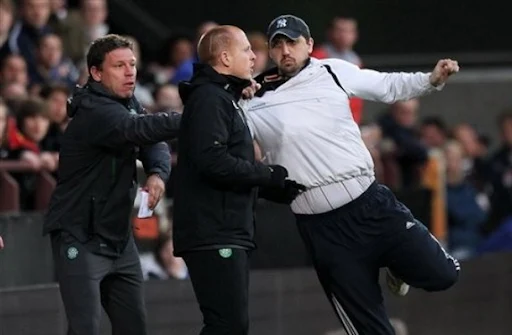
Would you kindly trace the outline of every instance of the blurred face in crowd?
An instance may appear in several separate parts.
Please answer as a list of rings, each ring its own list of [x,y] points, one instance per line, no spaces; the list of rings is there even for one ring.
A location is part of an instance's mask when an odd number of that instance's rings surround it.
[[[449,143],[445,146],[444,150],[446,162],[446,170],[449,175],[451,179],[459,177],[458,179],[462,179],[464,172],[464,167],[463,163],[464,159],[464,152],[460,144],[454,141]]]
[[[67,100],[68,96],[64,91],[56,90],[49,95],[47,100],[49,111],[49,115],[50,121],[54,123],[59,124],[66,120],[67,114]]]
[[[7,120],[7,108],[5,104],[1,102],[0,103],[0,145],[2,144],[6,128]]]
[[[36,28],[41,28],[47,24],[50,14],[50,0],[23,0],[22,14],[27,23]]]
[[[398,124],[404,127],[408,128],[413,127],[416,123],[417,118],[417,114],[419,107],[419,101],[416,99],[410,99],[412,100],[398,102],[394,103],[392,107],[392,113],[393,117]]]
[[[103,62],[101,68],[91,67],[91,74],[94,80],[102,83],[102,85],[115,95],[121,98],[130,98],[133,94],[135,87],[136,75],[137,71],[136,66],[136,59],[133,52],[130,48],[118,48],[106,54]]]
[[[15,82],[11,82],[2,88],[2,90],[0,94],[6,101],[22,99],[26,98],[28,94],[26,87],[26,86]]]
[[[266,41],[266,35],[259,33],[253,33],[248,35],[249,41],[251,44],[252,49],[256,57],[254,67],[254,74],[255,76],[259,74],[265,70],[267,66],[268,60],[268,49]]]
[[[159,89],[156,95],[156,104],[158,108],[163,109],[170,109],[174,111],[181,112],[182,106],[182,102],[180,97],[179,92],[177,87],[173,85],[165,85]]]
[[[427,147],[432,148],[437,148],[442,147],[445,143],[446,137],[442,129],[437,126],[433,124],[427,124],[422,126],[421,131],[421,137],[423,142]]]
[[[42,37],[39,49],[39,53],[40,61],[42,65],[48,68],[54,67],[60,64],[63,55],[62,44],[61,38],[59,36],[52,34]]]
[[[4,36],[8,34],[11,27],[13,23],[13,18],[14,18],[12,10],[9,9],[4,6],[0,5],[0,36]]]
[[[307,39],[301,35],[297,40],[293,40],[283,35],[278,35],[270,41],[269,52],[270,57],[276,64],[281,74],[290,77],[294,76],[303,68],[313,49],[313,39]]]
[[[477,157],[480,155],[481,149],[477,134],[475,130],[471,126],[467,124],[462,124],[454,127],[454,136],[457,141],[461,144],[465,154],[471,157]]]
[[[4,64],[0,71],[0,83],[18,83],[24,86],[28,84],[28,79],[27,66],[25,60],[21,56],[15,55],[10,55],[4,60]]]
[[[66,7],[66,0],[50,0],[51,11],[53,12],[57,12],[57,11]]]
[[[182,40],[177,41],[174,45],[170,51],[170,55],[171,65],[178,66],[184,62],[190,59],[194,56],[194,47],[191,41],[184,39],[180,39]]]
[[[82,12],[84,20],[87,26],[94,26],[105,23],[108,15],[108,9],[107,4],[105,0],[82,0]]]
[[[509,118],[506,118],[501,126],[502,134],[503,139],[504,143],[510,147],[512,147],[512,117],[507,117]]]
[[[23,121],[22,127],[24,135],[30,139],[35,142],[40,142],[47,134],[50,123],[49,119],[45,116],[41,115],[26,117]]]
[[[333,45],[337,48],[341,50],[350,50],[356,42],[358,38],[358,33],[357,24],[355,20],[351,19],[338,18],[333,21],[332,26],[329,32],[329,39]]]

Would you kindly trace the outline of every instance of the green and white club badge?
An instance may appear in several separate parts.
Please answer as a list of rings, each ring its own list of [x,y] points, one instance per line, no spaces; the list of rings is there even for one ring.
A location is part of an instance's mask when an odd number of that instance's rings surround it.
[[[77,248],[75,247],[69,247],[67,250],[67,258],[71,260],[76,259],[79,253]]]
[[[219,249],[219,255],[224,258],[228,258],[232,256],[232,249],[230,248],[222,248],[224,249]]]

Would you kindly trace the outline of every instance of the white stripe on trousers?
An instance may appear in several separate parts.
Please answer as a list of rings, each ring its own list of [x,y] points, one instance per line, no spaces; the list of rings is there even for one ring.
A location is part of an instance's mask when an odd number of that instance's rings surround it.
[[[347,331],[348,335],[359,335],[358,331],[356,329],[346,313],[341,305],[333,294],[332,293],[332,297],[331,297],[337,313],[343,324],[346,331]]]

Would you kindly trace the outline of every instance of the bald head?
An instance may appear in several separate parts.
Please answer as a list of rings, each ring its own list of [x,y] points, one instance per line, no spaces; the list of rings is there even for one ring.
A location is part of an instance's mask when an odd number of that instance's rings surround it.
[[[232,75],[240,78],[251,79],[252,75],[255,57],[250,44],[244,31],[239,28],[234,26],[224,25],[212,29],[202,36],[198,44],[198,56],[201,63],[211,65],[217,72],[228,75]]]
[[[198,45],[198,52],[199,62],[214,65],[218,62],[218,59],[222,52],[229,50],[240,36],[240,34],[244,34],[242,30],[234,26],[222,25],[211,29],[200,38]]]

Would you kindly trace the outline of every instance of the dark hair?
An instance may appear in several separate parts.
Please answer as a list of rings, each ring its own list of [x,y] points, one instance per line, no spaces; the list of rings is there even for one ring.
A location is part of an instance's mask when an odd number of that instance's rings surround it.
[[[19,108],[16,113],[16,123],[19,130],[24,134],[23,122],[26,118],[31,117],[41,116],[47,118],[48,118],[48,107],[45,101],[40,98],[35,97],[31,97],[20,103]]]
[[[446,134],[448,131],[447,127],[443,120],[441,118],[434,116],[430,116],[432,117],[428,117],[424,118],[421,125],[424,126],[433,126],[437,128],[442,132]]]
[[[44,85],[40,92],[40,97],[44,99],[48,99],[53,93],[58,92],[64,93],[68,97],[71,93],[69,88],[66,84],[60,83],[53,83],[46,85]]]
[[[133,44],[128,39],[116,34],[109,34],[105,36],[94,40],[90,46],[86,56],[88,72],[91,74],[91,68],[94,67],[100,69],[105,59],[105,56],[112,51],[117,49],[126,48],[133,50]]]

